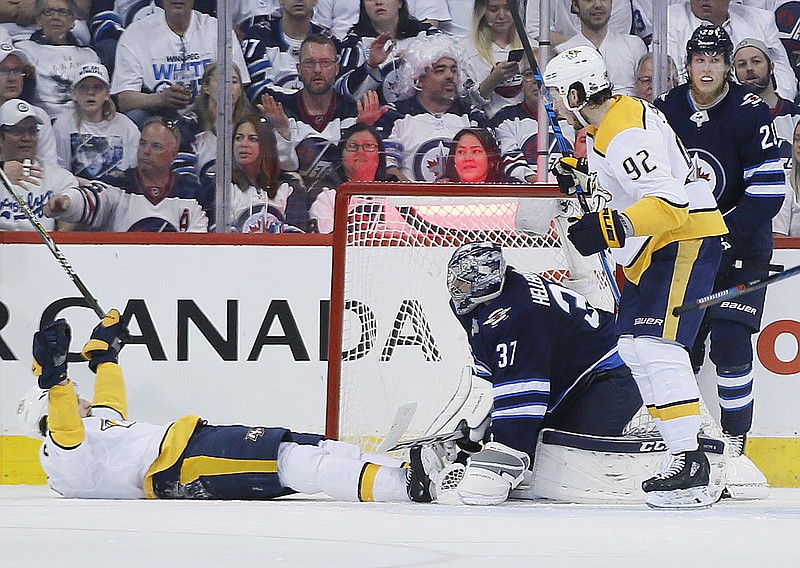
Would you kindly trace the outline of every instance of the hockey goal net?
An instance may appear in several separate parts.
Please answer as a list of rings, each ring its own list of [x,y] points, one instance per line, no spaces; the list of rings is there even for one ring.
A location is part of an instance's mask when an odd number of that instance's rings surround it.
[[[614,297],[598,256],[582,258],[562,236],[567,217],[579,214],[578,205],[551,186],[490,186],[435,184],[384,183],[380,184],[346,184],[339,189],[336,203],[330,320],[328,393],[326,435],[355,443],[367,450],[375,450],[391,425],[399,405],[413,401],[419,405],[406,437],[421,437],[457,390],[462,368],[471,361],[465,333],[449,309],[445,266],[455,249],[466,242],[490,241],[502,244],[507,262],[524,271],[538,272],[583,292],[594,306],[614,310]]]

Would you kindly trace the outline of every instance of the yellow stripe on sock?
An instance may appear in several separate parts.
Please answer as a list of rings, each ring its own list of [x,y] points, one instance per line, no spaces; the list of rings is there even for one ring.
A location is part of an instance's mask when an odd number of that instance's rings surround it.
[[[690,402],[684,402],[655,409],[657,413],[657,417],[663,421],[665,421],[692,416],[696,416],[700,414],[700,407],[698,401],[694,401]]]
[[[375,478],[380,468],[378,465],[370,463],[365,463],[359,478],[358,495],[360,501],[365,502],[372,502],[375,500],[374,495]]]
[[[184,459],[181,466],[180,479],[180,484],[187,484],[203,476],[228,475],[248,473],[277,473],[277,460],[242,460],[204,456],[197,456]]]

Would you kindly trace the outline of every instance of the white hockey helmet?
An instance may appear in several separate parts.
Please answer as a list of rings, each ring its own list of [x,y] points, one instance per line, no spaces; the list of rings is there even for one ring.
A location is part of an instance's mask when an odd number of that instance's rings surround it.
[[[597,49],[587,46],[579,46],[560,53],[549,62],[546,68],[543,79],[547,88],[555,88],[563,99],[568,109],[574,112],[581,110],[587,103],[589,98],[602,90],[611,88],[611,83],[608,78],[606,66],[602,56]],[[574,107],[570,106],[567,96],[571,88],[578,88],[578,91],[582,91],[578,105]]]
[[[34,438],[43,439],[46,435],[47,430],[46,419],[48,411],[48,391],[35,386],[28,391],[23,399],[19,403],[17,410],[17,414],[20,430],[26,435]]]

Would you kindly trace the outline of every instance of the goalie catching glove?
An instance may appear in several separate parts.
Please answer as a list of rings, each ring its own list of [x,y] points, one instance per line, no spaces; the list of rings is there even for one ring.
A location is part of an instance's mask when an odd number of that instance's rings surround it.
[[[566,156],[559,159],[551,169],[556,178],[561,192],[568,195],[577,193],[577,187],[581,187],[581,193],[592,194],[596,188],[595,174],[589,172],[588,163],[587,158],[577,158],[570,156]]]
[[[568,237],[580,254],[584,256],[590,256],[608,248],[619,248],[623,247],[627,236],[633,235],[633,229],[630,220],[623,214],[608,207],[599,211],[585,214],[568,228]]]
[[[41,389],[49,389],[67,379],[67,357],[71,340],[71,327],[65,319],[59,319],[42,325],[34,335],[33,342],[33,357],[32,370],[34,375],[38,377],[38,384]]]
[[[94,329],[91,337],[84,346],[82,352],[83,357],[88,360],[90,369],[96,373],[98,365],[105,362],[118,362],[118,354],[129,337],[128,329],[122,321],[119,310],[111,309]]]

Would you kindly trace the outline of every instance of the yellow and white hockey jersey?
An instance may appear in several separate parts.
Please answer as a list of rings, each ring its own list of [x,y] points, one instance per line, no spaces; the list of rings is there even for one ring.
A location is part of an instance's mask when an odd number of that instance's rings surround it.
[[[199,420],[197,416],[186,416],[169,425],[158,425],[142,422],[126,421],[127,403],[122,369],[116,363],[101,363],[98,368],[91,416],[80,419],[76,393],[72,382],[51,388],[49,392],[48,427],[50,432],[40,451],[40,460],[51,488],[66,497],[131,499],[155,497],[152,488],[152,475],[174,464],[179,458]]]
[[[727,228],[719,211],[710,185],[706,180],[696,179],[695,169],[685,149],[661,113],[653,106],[642,100],[626,96],[615,96],[609,110],[598,127],[589,126],[587,141],[587,153],[590,170],[597,173],[597,183],[613,195],[608,207],[624,212],[633,225],[634,236],[627,238],[624,248],[612,249],[616,260],[623,265],[625,274],[630,281],[637,283],[642,273],[649,266],[653,252],[672,242],[726,234]]]

